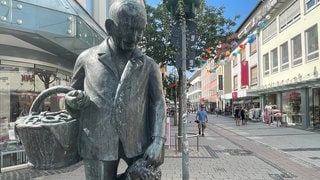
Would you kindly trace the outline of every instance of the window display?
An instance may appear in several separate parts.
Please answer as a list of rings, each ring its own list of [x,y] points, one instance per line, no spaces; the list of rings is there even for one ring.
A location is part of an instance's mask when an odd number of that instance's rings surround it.
[[[0,142],[9,141],[9,135],[8,128],[10,122],[15,122],[19,117],[28,115],[29,110],[32,103],[39,93],[45,89],[52,86],[59,85],[69,85],[71,77],[71,73],[66,72],[59,69],[45,66],[32,64],[20,62],[1,60],[0,69],[0,131],[1,129],[0,138]],[[47,111],[58,111],[65,108],[63,102],[64,95],[57,94],[47,98],[43,103],[40,110]]]
[[[285,92],[282,94],[283,108],[283,114],[284,112],[287,116],[287,121],[289,125],[302,125],[302,121],[301,102],[301,91],[299,90],[294,90],[296,91]]]
[[[311,127],[319,129],[320,127],[320,107],[319,109],[320,103],[320,89],[314,89],[312,93],[313,95],[312,94],[313,101],[312,99],[309,115],[310,113],[310,125]]]

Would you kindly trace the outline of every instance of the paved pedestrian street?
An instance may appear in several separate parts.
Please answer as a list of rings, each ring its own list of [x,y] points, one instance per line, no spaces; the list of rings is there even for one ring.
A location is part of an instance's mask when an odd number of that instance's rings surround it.
[[[259,122],[250,122],[245,126],[236,126],[233,118],[220,116],[218,117],[211,115],[209,119],[208,127],[205,131],[205,137],[200,137],[200,143],[199,152],[196,152],[196,142],[194,138],[189,139],[190,148],[189,149],[189,175],[190,179],[249,179],[319,179],[320,161],[320,144],[319,142],[320,134],[318,133],[292,128],[288,128],[272,126]],[[164,172],[164,179],[182,179],[182,161],[175,160],[175,158],[182,158],[176,156],[174,151],[167,149],[165,164],[161,167]],[[196,124],[191,122],[196,118],[192,113],[189,117],[189,123],[188,132],[197,132]]]
[[[187,127],[188,139],[188,156],[189,162],[188,171],[190,180],[259,180],[298,180],[316,180],[320,179],[320,133],[311,131],[288,127],[277,127],[275,124],[270,126],[262,122],[250,122],[245,126],[236,126],[233,118],[221,116],[209,115],[209,122],[205,131],[205,137],[199,136],[198,141],[199,145],[197,147],[197,137],[192,136],[198,132],[197,125],[194,121],[196,114],[189,114]],[[84,170],[81,162],[73,166],[58,170],[53,170],[41,171],[28,168],[4,173],[1,174],[1,179],[24,179],[47,180],[84,180]],[[166,146],[165,162],[161,167],[163,180],[178,180],[183,179],[182,166],[183,166],[181,153],[176,149],[175,142],[175,135],[178,131],[178,127],[173,125],[173,120],[171,117],[170,136],[170,145]],[[119,172],[123,172],[127,166],[121,161]]]

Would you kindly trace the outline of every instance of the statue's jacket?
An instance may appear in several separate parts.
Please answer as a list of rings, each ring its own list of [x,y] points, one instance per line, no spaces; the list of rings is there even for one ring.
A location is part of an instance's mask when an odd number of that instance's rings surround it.
[[[79,150],[82,157],[87,159],[114,160],[118,159],[118,154],[119,144],[121,141],[125,155],[129,158],[143,154],[146,149],[150,144],[153,136],[161,137],[165,137],[165,104],[162,87],[162,80],[159,65],[155,63],[153,59],[141,53],[139,49],[135,50],[133,58],[128,61],[122,75],[118,74],[116,66],[117,60],[112,55],[111,50],[106,40],[99,45],[88,49],[81,53],[76,61],[73,74],[72,87],[79,90],[83,90],[90,97],[90,104],[80,111],[79,119],[80,123]]]

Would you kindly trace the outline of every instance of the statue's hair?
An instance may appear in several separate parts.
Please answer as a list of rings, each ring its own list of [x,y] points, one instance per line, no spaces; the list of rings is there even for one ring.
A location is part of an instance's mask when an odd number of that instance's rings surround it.
[[[111,6],[109,10],[109,18],[113,20],[114,22],[118,24],[120,22],[126,20],[130,20],[130,21],[134,20],[137,21],[137,20],[141,21],[145,24],[147,21],[147,16],[146,11],[144,7],[141,3],[136,0],[117,0],[119,1],[115,1]],[[135,22],[130,22],[133,23]]]

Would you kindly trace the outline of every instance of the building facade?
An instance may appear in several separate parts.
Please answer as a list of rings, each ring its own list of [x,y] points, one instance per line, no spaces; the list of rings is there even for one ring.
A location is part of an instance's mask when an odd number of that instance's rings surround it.
[[[294,0],[292,1],[286,1],[272,14],[266,27],[260,32],[261,48],[261,67],[260,71],[261,85],[256,91],[260,94],[263,104],[276,104],[284,115],[287,123],[305,128],[320,128],[319,113],[319,89],[320,85],[319,80],[318,71],[320,67],[319,50],[319,30],[320,20],[315,17],[320,17],[320,2],[315,0],[311,1],[307,0],[302,1]]]
[[[34,99],[40,92],[49,87],[57,85],[69,85],[71,79],[73,66],[78,55],[84,50],[100,43],[106,38],[106,33],[76,1],[70,0],[45,1],[31,0],[2,0],[0,3],[0,119],[0,137],[1,153],[6,151],[3,167],[13,165],[9,162],[17,162],[9,157],[16,157],[14,152],[12,156],[8,150],[20,150],[24,147],[16,147],[17,144],[13,129],[15,121],[20,117],[28,115],[30,107]],[[63,94],[57,94],[47,98],[40,107],[42,111],[58,111],[64,108]]]
[[[85,8],[87,11],[93,18],[101,27],[104,27],[105,21],[106,19],[109,15],[109,8],[112,4],[112,3],[116,1],[117,0],[77,0],[81,6]],[[145,7],[145,1],[143,0],[136,0],[142,3]]]
[[[319,52],[319,26],[320,2],[316,0],[292,0],[288,1],[278,0],[272,0],[270,1],[261,1],[239,28],[237,32],[241,40],[239,46],[233,50],[235,57],[232,61],[233,89],[232,93],[234,102],[237,102],[243,106],[259,106],[263,110],[267,105],[272,105],[281,111],[281,121],[289,125],[305,128],[320,128],[319,113],[319,77],[318,72],[320,67]],[[249,64],[247,73],[242,72],[243,62]],[[253,33],[255,38],[254,42],[248,42],[250,33]],[[247,77],[247,83],[243,84],[243,76]],[[247,102],[246,99],[252,99]],[[255,99],[259,96],[259,100]]]
[[[193,111],[191,112],[194,112],[200,108],[200,101],[202,96],[201,85],[201,72],[202,71],[198,70],[196,72],[192,74],[188,81],[188,84],[190,84],[190,87],[188,88],[187,97],[189,104],[189,109]]]
[[[200,99],[200,103],[205,105],[208,112],[214,112],[214,111],[217,106],[217,101],[218,97],[217,92],[217,78],[216,73],[212,73],[210,70],[214,67],[211,66],[215,66],[211,63],[206,63],[201,69],[201,84],[202,98]]]
[[[232,113],[232,104],[233,104],[231,92],[232,92],[231,69],[231,63],[227,63],[224,65],[219,67],[217,71],[218,85],[217,84],[218,100],[217,98],[218,104],[217,102],[219,109],[226,115],[231,115]]]

